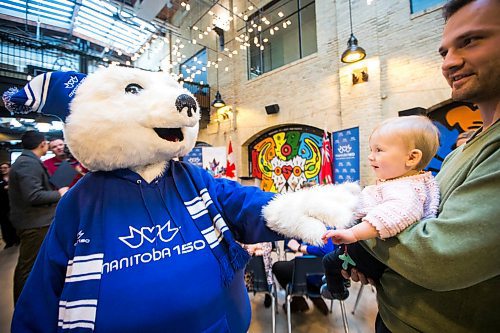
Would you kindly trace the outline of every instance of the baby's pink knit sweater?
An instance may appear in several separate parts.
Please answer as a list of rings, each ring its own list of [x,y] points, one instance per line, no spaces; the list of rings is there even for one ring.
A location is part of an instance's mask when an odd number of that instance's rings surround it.
[[[415,222],[424,219],[436,216],[439,204],[440,193],[439,192],[439,186],[430,172],[425,172],[420,174],[386,181],[379,181],[378,184],[365,187],[361,193],[359,206],[356,213],[355,218],[369,223],[375,227],[382,239],[394,236],[402,231]]]

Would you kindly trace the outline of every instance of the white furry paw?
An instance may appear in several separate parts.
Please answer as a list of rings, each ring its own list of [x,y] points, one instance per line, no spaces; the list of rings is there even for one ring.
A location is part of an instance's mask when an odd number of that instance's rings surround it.
[[[312,245],[321,246],[323,245],[322,237],[327,229],[323,222],[313,217],[301,214],[294,214],[296,213],[292,207],[283,207],[287,203],[283,195],[270,202],[263,210],[263,214],[269,228],[289,238],[299,239]]]
[[[358,204],[361,189],[357,183],[342,183],[344,184],[318,186],[308,189],[307,194],[308,202],[305,203],[304,208],[309,216],[314,217],[322,221],[327,225],[331,227],[343,228],[351,222],[355,210]]]
[[[354,211],[357,205],[360,191],[359,185],[352,183],[346,183],[338,185],[332,185],[318,186],[294,192],[278,195],[267,205],[263,209],[263,215],[267,222],[267,226],[271,229],[279,233],[288,237],[301,239],[306,242],[313,245],[323,245],[321,237],[326,231],[326,225],[331,226],[342,227],[350,222]]]

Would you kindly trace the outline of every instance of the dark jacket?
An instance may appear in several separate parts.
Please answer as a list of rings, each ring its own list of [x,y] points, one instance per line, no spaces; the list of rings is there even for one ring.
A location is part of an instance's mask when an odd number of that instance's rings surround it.
[[[54,217],[56,205],[60,198],[58,191],[54,190],[49,182],[49,177],[40,159],[31,150],[23,150],[22,154],[20,155],[10,169],[9,180],[10,217],[12,224],[17,230],[21,230],[41,227],[50,225]]]

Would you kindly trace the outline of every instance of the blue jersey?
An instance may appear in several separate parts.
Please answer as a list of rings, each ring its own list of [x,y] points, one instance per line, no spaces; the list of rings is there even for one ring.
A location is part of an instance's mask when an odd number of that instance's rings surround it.
[[[193,221],[193,208],[184,202],[176,189],[184,185],[176,184],[169,167],[163,176],[148,184],[137,174],[129,170],[89,173],[63,197],[57,209],[56,216],[15,309],[12,332],[52,332],[57,331],[92,332],[246,332],[250,322],[250,306],[241,268],[236,271],[230,283],[225,285],[222,280],[220,264],[212,251],[221,234],[212,230],[213,236],[198,228]],[[189,167],[197,182],[203,182],[210,199],[217,207],[235,239],[245,243],[277,240],[279,236],[266,227],[261,215],[261,209],[273,196],[254,187],[243,187],[235,182],[213,178],[201,169]]]

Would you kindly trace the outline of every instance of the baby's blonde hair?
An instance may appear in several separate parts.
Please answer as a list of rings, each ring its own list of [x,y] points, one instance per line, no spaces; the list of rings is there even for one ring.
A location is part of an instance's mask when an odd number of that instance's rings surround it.
[[[375,133],[382,135],[397,135],[400,137],[410,150],[415,149],[419,149],[422,153],[421,161],[416,165],[416,170],[423,170],[430,162],[436,153],[439,147],[439,130],[428,117],[422,116],[405,116],[401,117],[396,117],[387,119],[378,125],[373,131],[370,137]]]

